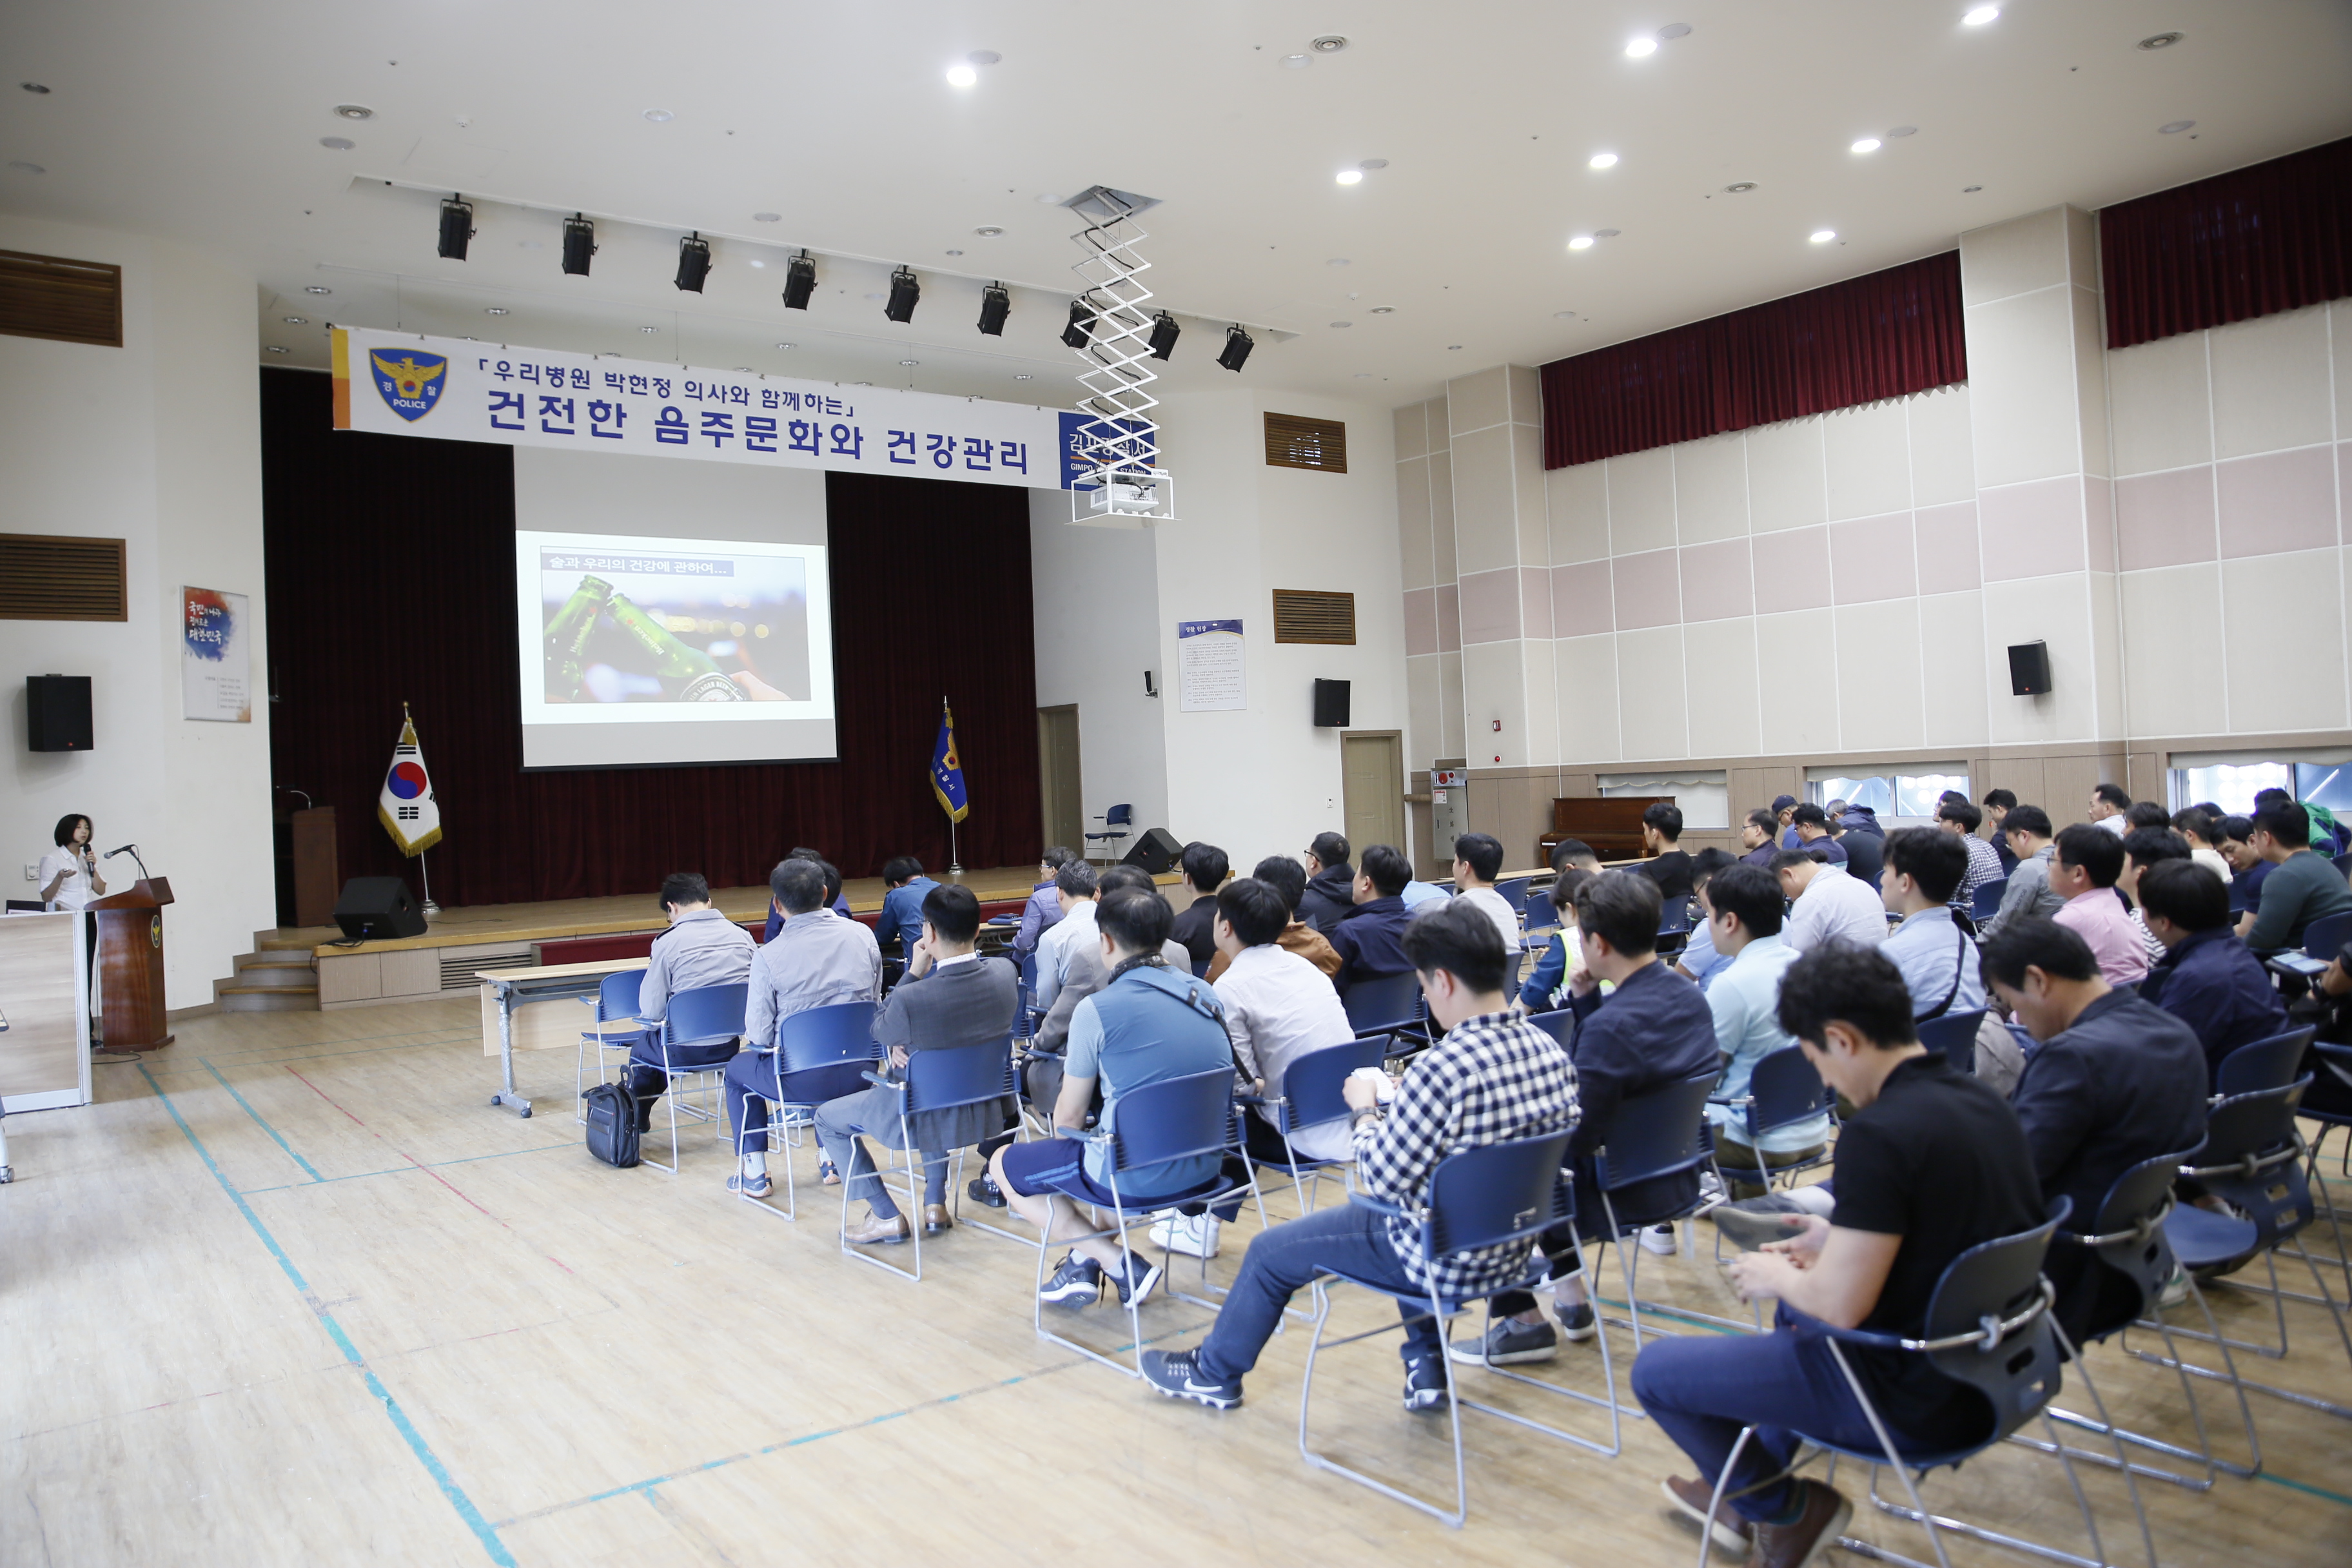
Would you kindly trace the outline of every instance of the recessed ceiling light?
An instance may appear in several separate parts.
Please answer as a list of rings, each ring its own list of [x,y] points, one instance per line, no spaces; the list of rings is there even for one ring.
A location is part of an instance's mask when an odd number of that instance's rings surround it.
[[[1329,328],[1341,329],[1350,328],[1353,323],[1349,321],[1336,321],[1328,323]]]
[[[1980,184],[1972,184],[1963,188],[1962,194],[1973,194],[1980,192],[1983,188]]]
[[[750,267],[756,269],[763,269],[768,264],[762,259],[755,258],[749,260]]]
[[[45,167],[34,163],[24,161],[11,161],[8,166],[13,169],[37,175],[46,174]]]
[[[332,291],[331,288],[320,285],[304,286],[304,292],[310,295],[322,296],[331,295]]]
[[[1624,54],[1631,58],[1644,58],[1655,52],[1659,45],[1654,37],[1638,37],[1632,40],[1625,46]]]
[[[753,374],[753,367],[748,366],[742,366],[733,367],[736,374]]]
[[[1594,242],[1592,236],[1577,236],[1570,238],[1567,247],[1572,250],[1581,250],[1591,247]]]
[[[943,253],[950,258],[962,256],[966,253],[961,248],[950,248]]]
[[[671,121],[675,117],[672,111],[661,109],[647,109],[642,112],[642,116],[646,121],[655,123],[664,123]]]
[[[48,95],[52,89],[43,84],[28,80],[20,83],[21,89],[37,95]]]
[[[656,326],[647,325],[639,327],[640,333],[651,334],[657,332],[660,329]]]
[[[527,239],[517,242],[519,248],[536,249],[544,248],[543,242],[534,239]]]
[[[1303,69],[1311,64],[1311,56],[1305,54],[1293,54],[1281,57],[1279,63],[1286,68],[1294,69]]]
[[[881,291],[870,291],[864,294],[864,298],[868,300],[877,300],[886,299],[886,293]]]
[[[1383,158],[1373,158],[1362,161],[1358,167],[1366,171],[1376,171],[1389,166],[1389,161]]]
[[[1373,378],[1371,373],[1354,373],[1353,379],[1363,380],[1369,380]]]
[[[1669,41],[1691,35],[1693,28],[1690,24],[1675,23],[1664,26],[1658,29],[1656,37],[1663,41]]]
[[[1465,345],[1457,343],[1455,344],[1448,345],[1448,351],[1451,352],[1460,351]]]
[[[1615,166],[1619,161],[1619,155],[1611,152],[1602,152],[1593,155],[1589,159],[1588,167],[1596,170],[1604,170]]]
[[[335,107],[333,111],[337,116],[352,121],[364,121],[373,117],[373,110],[367,106],[354,103],[344,103]]]
[[[2160,134],[2174,134],[2191,130],[2197,123],[2194,120],[2182,120],[2166,123],[2158,128]]]
[[[902,359],[898,363],[903,367],[912,367],[919,365],[920,361],[913,359]]]
[[[2141,39],[2137,46],[2140,50],[2156,50],[2168,47],[2183,40],[2186,35],[2178,31],[2167,31]]]
[[[290,350],[285,347],[277,345],[267,345],[267,352],[276,354],[285,354],[289,353]]]
[[[299,325],[308,324],[308,319],[298,315],[289,315],[281,319],[288,324]]]
[[[1059,194],[1041,193],[1034,198],[1040,205],[1058,205],[1066,199]]]
[[[973,232],[978,237],[1001,237],[1005,231],[1002,226],[987,225],[976,227]]]
[[[493,306],[485,308],[485,312],[493,316],[503,316],[509,313],[509,308]]]
[[[1345,267],[1350,265],[1350,259],[1347,258],[1331,258],[1327,259],[1326,265],[1329,267]]]
[[[1883,144],[1879,139],[1872,137],[1865,137],[1857,140],[1851,144],[1850,153],[1864,154],[1873,153],[1880,149]]]
[[[1837,236],[1834,230],[1825,228],[1815,231],[1809,236],[1810,242],[1815,244],[1825,244],[1835,240]]]
[[[761,212],[751,215],[755,222],[771,223],[779,222],[782,215],[772,212]]]
[[[1890,140],[1908,137],[1917,133],[1917,127],[1910,125],[1899,125],[1887,131],[1885,135]]]
[[[1352,185],[1361,183],[1364,177],[1363,172],[1360,169],[1340,171],[1336,176],[1337,183],[1342,185]]]
[[[1987,5],[1975,7],[1965,13],[1961,19],[1964,26],[1978,26],[1987,25],[1997,19],[2000,14],[1999,6]]]
[[[1338,35],[1325,35],[1312,38],[1309,47],[1314,52],[1327,54],[1339,52],[1348,47],[1349,41],[1346,37]]]
[[[1570,321],[1576,319],[1577,312],[1570,310],[1555,311],[1555,320]]]
[[[1593,237],[1596,240],[1618,237],[1622,232],[1615,228],[1602,228],[1595,231]]]
[[[336,136],[320,138],[319,144],[322,147],[331,150],[343,151],[352,150],[356,143],[347,138]]]
[[[945,79],[950,85],[960,89],[971,87],[977,83],[978,71],[969,63],[960,63],[949,68],[945,73]]]
[[[1002,57],[997,51],[982,49],[971,52],[967,57],[970,63],[975,66],[992,66],[1001,62]]]
[[[1013,378],[1017,381],[1025,381],[1034,379],[1034,374],[1028,373],[1016,373]]]
[[[1736,195],[1750,193],[1758,188],[1757,183],[1752,181],[1738,181],[1724,187],[1724,193]]]
[[[1370,313],[1382,315],[1394,313],[1395,307],[1375,307],[1370,309]]]
[[[778,342],[773,346],[779,350],[791,350],[796,347],[795,343],[789,342]]]

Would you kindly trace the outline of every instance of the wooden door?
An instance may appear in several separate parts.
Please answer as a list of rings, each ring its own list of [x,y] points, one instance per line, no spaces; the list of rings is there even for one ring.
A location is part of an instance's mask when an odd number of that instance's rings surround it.
[[[1386,844],[1410,855],[1406,840],[1402,738],[1400,731],[1346,731],[1341,734],[1343,778],[1343,829],[1357,854],[1369,844]]]
[[[1061,846],[1084,854],[1084,824],[1077,707],[1074,703],[1037,710],[1043,841],[1045,846]]]

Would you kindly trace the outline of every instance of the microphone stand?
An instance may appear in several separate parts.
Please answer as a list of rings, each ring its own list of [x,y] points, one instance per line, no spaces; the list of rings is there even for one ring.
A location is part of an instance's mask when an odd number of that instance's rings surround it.
[[[136,844],[127,844],[116,850],[107,854],[102,858],[109,860],[125,853],[131,854],[134,861],[138,865],[142,879],[149,879],[152,876],[139,854]]]

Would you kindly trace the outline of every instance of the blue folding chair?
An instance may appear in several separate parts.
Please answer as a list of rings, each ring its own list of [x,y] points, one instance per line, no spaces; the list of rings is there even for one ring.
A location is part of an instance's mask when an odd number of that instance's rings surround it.
[[[1930,1052],[1942,1054],[1956,1071],[1973,1076],[1975,1044],[1986,1010],[1979,1009],[1917,1021],[1916,1031],[1921,1044]]]
[[[1104,832],[1083,832],[1082,838],[1087,845],[1101,840],[1108,850],[1115,853],[1117,842],[1129,836],[1128,828],[1131,828],[1133,811],[1131,804],[1112,805],[1099,819],[1104,823]]]
[[[1226,1161],[1237,1140],[1233,1068],[1227,1067],[1146,1085],[1119,1095],[1109,1126],[1063,1135],[1110,1152],[1106,1183],[1113,1202],[1102,1206],[1075,1184],[1049,1184],[1050,1190],[1110,1218],[1104,1227],[1076,1237],[1052,1238],[1050,1226],[1038,1231],[1035,1290],[1044,1289],[1049,1253],[1077,1241],[1116,1237],[1124,1265],[1131,1265],[1130,1229],[1151,1222],[1160,1211],[1181,1205],[1208,1207],[1245,1195],[1262,1204],[1253,1167],[1244,1160]],[[1215,1156],[1222,1163],[1214,1177],[1181,1193],[1131,1197],[1120,1194],[1119,1176],[1125,1173],[1177,1160]],[[1046,1328],[1043,1299],[1032,1298],[1037,1335],[1132,1377],[1141,1378],[1140,1358],[1144,1343],[1138,1300],[1126,1300],[1133,1364]],[[1203,1307],[1214,1302],[1185,1297]]]
[[[1617,1241],[1635,1352],[1639,1352],[1642,1331],[1636,1281],[1640,1247],[1625,1243],[1651,1226],[1679,1223],[1698,1211],[1698,1197],[1668,1212],[1618,1215],[1612,1195],[1653,1179],[1696,1170],[1713,1163],[1713,1136],[1704,1111],[1718,1078],[1711,1071],[1622,1100],[1612,1120],[1607,1145],[1594,1156],[1595,1184],[1601,1194],[1605,1223],[1600,1247]]]
[[[1348,1078],[1361,1068],[1381,1068],[1384,1055],[1382,1041],[1376,1037],[1319,1047],[1302,1054],[1286,1068],[1276,1093],[1240,1096],[1241,1104],[1272,1110],[1276,1129],[1286,1142],[1295,1131],[1347,1120],[1351,1115],[1341,1088]],[[1321,1173],[1345,1163],[1301,1157],[1292,1146],[1285,1162],[1251,1159],[1257,1168],[1284,1170],[1292,1179],[1303,1214],[1315,1209]]]
[[[923,1153],[931,1152],[953,1163],[948,1175],[951,1185],[961,1178],[962,1150],[918,1151],[914,1143],[912,1120],[919,1115],[996,1100],[1014,1092],[1012,1036],[973,1046],[912,1050],[902,1077],[895,1080],[869,1069],[862,1075],[866,1082],[897,1091],[899,1142],[867,1179],[887,1185],[892,1175],[904,1174],[907,1183],[901,1212],[908,1220],[914,1259],[912,1269],[900,1268],[874,1248],[853,1247],[845,1240],[853,1186],[858,1179],[844,1169],[841,1252],[916,1282],[921,1279]],[[871,1135],[877,1130],[859,1124],[850,1131]]]
[[[2306,1050],[2315,1036],[2315,1028],[2307,1026],[2237,1047],[2224,1058],[2216,1074],[2214,1100],[2283,1088],[2301,1077]]]
[[[2352,910],[2321,917],[2311,921],[2305,926],[2305,956],[2324,963],[2336,958],[2347,941],[2352,941]]]
[[[586,1123],[576,1105],[584,1095],[587,1052],[592,1047],[597,1050],[598,1083],[607,1082],[605,1051],[619,1050],[625,1055],[648,1037],[649,1030],[635,1022],[644,970],[623,970],[604,976],[596,994],[579,998],[591,1010],[593,1027],[581,1033],[575,1054],[575,1122]],[[612,1025],[625,1021],[626,1026],[616,1029]]]
[[[1467,1518],[1466,1480],[1460,1414],[1465,1408],[1491,1415],[1612,1458],[1622,1451],[1622,1415],[1605,1335],[1601,1347],[1609,1396],[1606,1400],[1500,1367],[1485,1369],[1496,1376],[1610,1410],[1611,1436],[1607,1445],[1500,1407],[1464,1397],[1458,1391],[1459,1364],[1444,1331],[1448,1319],[1484,1300],[1491,1326],[1493,1294],[1537,1287],[1547,1270],[1538,1263],[1512,1269],[1488,1289],[1461,1298],[1443,1298],[1335,1271],[1312,1282],[1316,1322],[1301,1387],[1298,1447],[1305,1460],[1460,1528]],[[1311,1397],[1318,1352],[1402,1329],[1424,1320],[1434,1320],[1444,1351],[1455,1488],[1452,1511],[1316,1451],[1308,1441]],[[1433,1172],[1425,1202],[1408,1209],[1358,1193],[1349,1201],[1419,1226],[1419,1272],[1429,1279],[1439,1259],[1487,1248],[1515,1247],[1523,1256],[1544,1230],[1572,1218],[1572,1195],[1560,1172],[1570,1133],[1566,1131],[1468,1149],[1444,1158]],[[1337,1281],[1383,1295],[1412,1314],[1397,1321],[1330,1341],[1322,1337],[1331,1309],[1330,1283]]]
[[[1694,900],[1690,896],[1678,895],[1663,900],[1656,950],[1662,956],[1678,952],[1686,945],[1692,925],[1690,916]]]
[[[669,996],[665,1016],[654,1029],[659,1050],[671,1143],[671,1162],[666,1166],[646,1159],[642,1163],[677,1175],[680,1148],[677,1127],[681,1081],[695,1080],[711,1102],[687,1106],[686,1115],[712,1123],[716,1140],[726,1140],[724,1107],[719,1102],[722,1076],[744,1029],[749,984],[739,983],[684,990]]]
[[[881,1057],[881,1048],[872,1037],[877,1004],[854,1002],[805,1009],[779,1019],[777,1047],[767,1053],[774,1070],[766,1124],[771,1148],[781,1134],[791,1147],[818,1105],[857,1091],[865,1084],[865,1074]],[[783,1158],[787,1203],[780,1211],[764,1201],[738,1194],[756,1207],[796,1221],[796,1181],[788,1152]],[[749,1125],[736,1129],[736,1152],[740,1167]]]
[[[1526,1021],[1553,1037],[1565,1048],[1572,1048],[1576,1025],[1576,1016],[1570,1008],[1562,1007],[1556,1009],[1525,1015]]]
[[[1545,931],[1555,929],[1561,923],[1558,909],[1549,891],[1531,891],[1527,896],[1522,910],[1522,929],[1529,932]]]
[[[1495,884],[1495,890],[1510,905],[1514,911],[1524,918],[1528,913],[1530,898],[1531,879],[1523,877],[1506,879]]]
[[[1979,884],[1972,893],[1969,911],[1972,919],[1979,922],[1988,921],[1998,912],[2006,891],[2008,879],[2004,877]]]
[[[1401,1056],[1427,1046],[1430,1037],[1423,1012],[1418,975],[1410,972],[1353,982],[1341,1000],[1345,1012],[1360,1039],[1377,1036],[1391,1039],[1401,1048],[1390,1050],[1390,1056]]]
[[[1750,1074],[1748,1094],[1737,1100],[1711,1096],[1708,1103],[1723,1107],[1738,1115],[1750,1149],[1759,1149],[1766,1133],[1835,1111],[1835,1099],[1800,1047],[1792,1045],[1774,1049],[1757,1061]],[[1768,1194],[1778,1182],[1792,1188],[1797,1173],[1829,1162],[1832,1156],[1825,1142],[1822,1152],[1780,1166],[1759,1166],[1753,1173]],[[1709,1163],[1727,1197],[1731,1187],[1716,1155],[1711,1148]],[[1721,1234],[1715,1240],[1715,1258],[1721,1259]],[[1753,1184],[1745,1170],[1738,1172],[1745,1184]],[[1715,1319],[1737,1325],[1736,1320]]]

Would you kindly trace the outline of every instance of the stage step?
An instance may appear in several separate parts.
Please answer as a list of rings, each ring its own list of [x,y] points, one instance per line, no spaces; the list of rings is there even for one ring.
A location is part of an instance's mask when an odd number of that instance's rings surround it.
[[[217,1005],[225,1012],[299,1011],[319,1011],[318,985],[249,985],[215,984]]]
[[[215,1004],[224,1011],[319,1010],[318,976],[314,959],[308,951],[264,948],[237,957],[234,979],[215,982]]]

